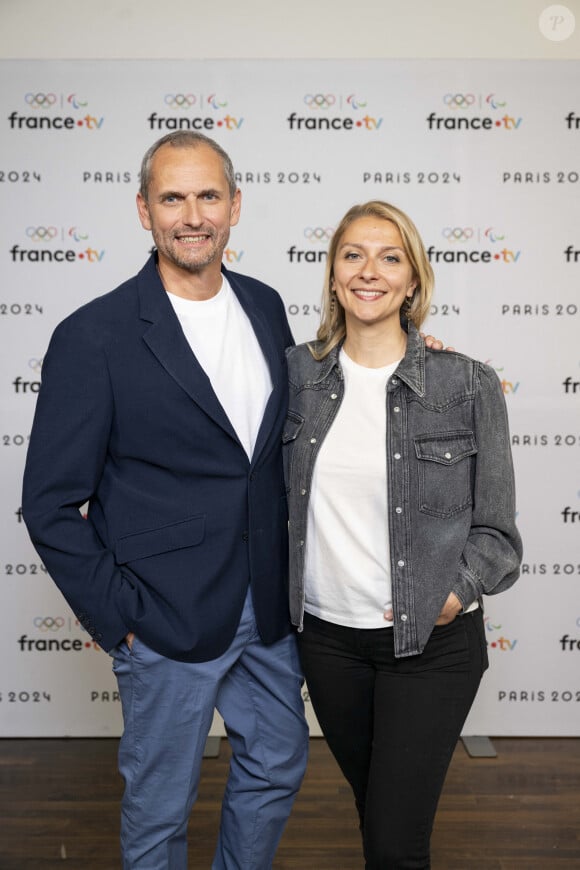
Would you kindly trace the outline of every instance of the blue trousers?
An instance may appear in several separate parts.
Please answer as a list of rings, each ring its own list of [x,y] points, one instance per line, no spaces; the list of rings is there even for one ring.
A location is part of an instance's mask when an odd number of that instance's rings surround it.
[[[122,870],[187,870],[187,824],[197,793],[203,752],[215,708],[221,713],[232,750],[230,769],[222,805],[220,831],[212,870],[266,870],[271,867],[276,848],[305,771],[308,747],[308,732],[301,693],[302,677],[293,633],[270,647],[262,644],[256,627],[250,592],[248,592],[238,631],[228,651],[215,660],[199,663],[185,663],[168,659],[151,650],[136,637],[130,651],[124,642],[113,651],[113,669],[118,681],[125,727],[119,750],[119,769],[125,781],[121,822]]]

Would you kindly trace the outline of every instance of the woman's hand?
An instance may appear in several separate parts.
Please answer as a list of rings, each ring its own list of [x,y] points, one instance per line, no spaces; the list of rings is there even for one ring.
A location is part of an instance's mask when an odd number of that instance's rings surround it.
[[[130,632],[126,635],[125,641],[129,650],[133,649],[132,648],[133,642],[135,636],[134,633]]]
[[[448,597],[435,624],[438,625],[445,625],[450,623],[455,619],[462,609],[462,604],[454,593],[452,591]]]

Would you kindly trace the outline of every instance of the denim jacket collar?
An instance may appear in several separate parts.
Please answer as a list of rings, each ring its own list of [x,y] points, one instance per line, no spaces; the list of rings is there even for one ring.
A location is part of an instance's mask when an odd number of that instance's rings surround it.
[[[406,324],[408,333],[406,353],[396,371],[396,375],[412,390],[421,397],[425,397],[425,345],[415,326],[410,322]]]
[[[406,322],[402,325],[408,333],[406,353],[396,371],[396,375],[412,390],[421,397],[425,397],[425,345],[415,326],[411,322]],[[319,368],[312,382],[317,383],[324,381],[336,366],[340,379],[342,375],[339,364],[339,355],[344,339],[334,347],[324,359],[320,361]]]

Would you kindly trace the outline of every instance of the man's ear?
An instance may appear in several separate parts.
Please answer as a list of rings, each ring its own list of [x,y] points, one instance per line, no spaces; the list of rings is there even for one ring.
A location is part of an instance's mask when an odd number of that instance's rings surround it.
[[[241,209],[241,201],[242,197],[241,190],[238,188],[235,193],[232,201],[230,213],[230,227],[236,226],[239,221]]]
[[[144,229],[151,230],[151,223],[148,204],[140,192],[138,192],[136,198],[136,203],[140,222]]]

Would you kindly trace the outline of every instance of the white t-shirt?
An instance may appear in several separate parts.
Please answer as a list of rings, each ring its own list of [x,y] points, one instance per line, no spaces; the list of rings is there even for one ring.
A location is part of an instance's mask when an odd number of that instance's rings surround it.
[[[224,276],[222,286],[214,297],[201,301],[190,300],[168,293],[169,298],[179,320],[186,338],[198,361],[209,378],[213,389],[247,454],[251,458],[268,399],[272,390],[272,383],[269,369],[249,319]]]
[[[388,522],[386,450],[386,386],[399,361],[378,369],[359,366],[341,350],[340,361],[344,377],[344,397],[335,419],[320,448],[314,468],[309,504],[305,560],[305,611],[327,621],[356,628],[381,628],[394,625],[384,618],[385,611],[392,606]]]

